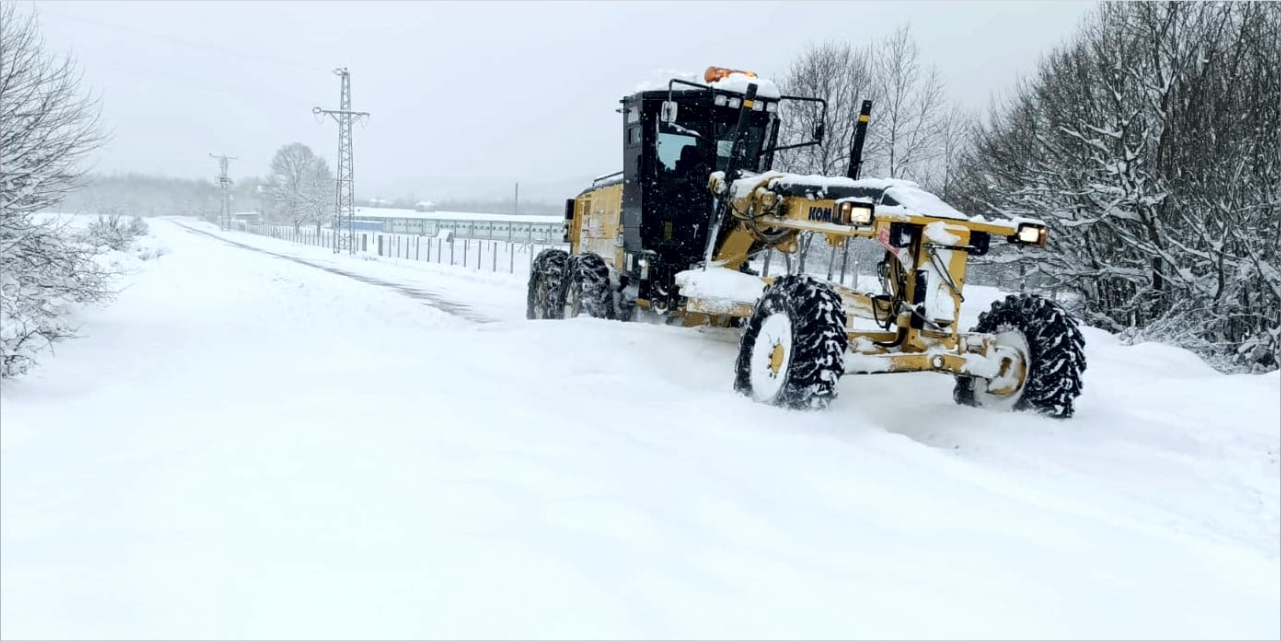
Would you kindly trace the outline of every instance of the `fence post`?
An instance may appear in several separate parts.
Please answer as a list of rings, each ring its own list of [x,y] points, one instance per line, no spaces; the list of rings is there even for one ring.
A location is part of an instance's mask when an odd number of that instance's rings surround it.
[[[450,241],[450,265],[453,266],[455,262],[455,251],[456,244],[454,239],[451,234]]]
[[[463,257],[464,261],[464,265],[465,269],[468,265],[468,254],[470,242],[468,241],[471,239],[464,239],[464,253]]]
[[[510,240],[507,244],[507,248],[509,255],[509,273],[514,273],[514,245]]]
[[[419,261],[421,257],[421,241],[422,239],[420,235],[416,239],[415,257],[414,260]]]
[[[396,256],[399,260],[400,256],[401,239],[400,235],[396,235]]]
[[[491,271],[496,273],[497,255],[497,244],[491,241]]]
[[[383,237],[380,233],[377,237],[377,252],[378,256],[382,256],[383,252]]]

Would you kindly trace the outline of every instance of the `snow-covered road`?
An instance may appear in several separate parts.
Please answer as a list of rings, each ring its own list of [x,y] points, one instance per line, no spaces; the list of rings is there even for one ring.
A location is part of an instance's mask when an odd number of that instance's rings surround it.
[[[211,232],[291,259],[250,251],[161,220],[152,230],[173,251],[138,275],[113,306],[84,314],[84,339],[63,345],[32,374],[0,389],[0,636],[10,638],[1281,638],[1280,377],[1219,375],[1186,351],[1153,344],[1123,346],[1106,333],[1088,329],[1086,385],[1075,418],[1066,422],[959,407],[951,402],[949,379],[929,374],[845,378],[838,401],[822,413],[794,413],[753,403],[731,392],[734,336],[720,332],[590,320],[526,322],[523,278],[429,264],[355,258],[245,234]],[[974,318],[998,293],[976,288],[966,313]]]
[[[422,286],[412,286],[346,270],[334,264],[333,256],[313,256],[309,258],[299,257],[297,253],[286,248],[269,248],[229,238],[227,234],[218,234],[200,225],[175,221],[179,225],[191,232],[214,238],[234,246],[293,261],[369,284],[393,289],[409,296],[420,300],[437,309],[474,322],[492,322],[492,319],[477,312],[468,305],[445,297],[440,294]]]

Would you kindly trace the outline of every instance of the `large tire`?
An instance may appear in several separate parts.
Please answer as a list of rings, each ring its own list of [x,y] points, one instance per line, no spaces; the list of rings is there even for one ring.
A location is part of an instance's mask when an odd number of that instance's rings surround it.
[[[559,249],[545,249],[536,256],[533,262],[528,283],[527,306],[527,319],[563,318],[559,303],[562,299],[568,259],[568,253]]]
[[[844,358],[848,343],[844,313],[839,295],[827,284],[804,275],[781,276],[765,289],[743,331],[736,367],[735,390],[758,401],[791,409],[825,409],[837,396],[839,379],[844,374]]]
[[[570,258],[565,285],[560,291],[559,304],[564,318],[574,318],[583,313],[593,318],[612,319],[616,318],[609,267],[602,257],[594,253],[581,253]]]
[[[1054,418],[1070,418],[1074,412],[1074,402],[1082,390],[1082,375],[1086,367],[1084,340],[1076,320],[1058,304],[1035,295],[1016,294],[994,303],[990,310],[981,314],[973,332],[993,335],[999,344],[1019,347],[1027,356],[1027,371],[1023,387],[1006,396],[987,392],[988,380],[969,376],[958,376],[954,392],[955,402],[964,405],[1036,412]]]

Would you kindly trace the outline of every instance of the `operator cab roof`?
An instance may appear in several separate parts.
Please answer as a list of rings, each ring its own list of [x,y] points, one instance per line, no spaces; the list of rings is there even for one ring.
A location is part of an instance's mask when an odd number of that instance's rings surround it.
[[[782,95],[777,85],[770,80],[758,77],[754,72],[729,69],[718,67],[709,67],[703,75],[704,86],[730,93],[745,94],[749,84],[757,84],[757,98],[776,101]],[[667,94],[670,81],[655,82],[643,82],[632,95],[655,93]],[[696,92],[704,89],[686,84],[674,84],[670,86],[672,93]],[[676,78],[683,81],[692,82],[685,78]]]

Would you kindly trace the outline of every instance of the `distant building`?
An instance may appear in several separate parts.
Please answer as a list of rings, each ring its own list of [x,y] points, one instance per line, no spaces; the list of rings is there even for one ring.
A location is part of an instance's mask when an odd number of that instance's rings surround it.
[[[263,222],[263,216],[260,212],[254,211],[248,211],[244,212],[236,212],[231,214],[232,220],[238,222],[242,222],[248,224],[259,224]]]
[[[544,240],[550,238],[562,238],[564,221],[562,216],[519,215],[440,211],[423,212],[407,209],[363,207],[356,207],[354,213],[354,223],[359,223],[358,228],[385,233],[406,234],[438,237],[441,232],[447,230],[460,239],[482,239],[524,241]]]

